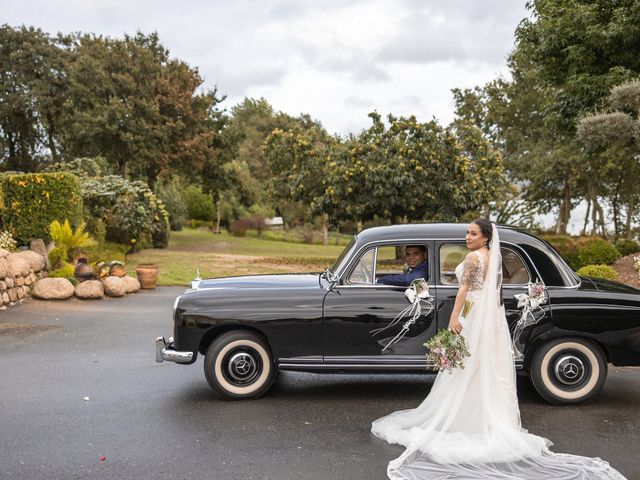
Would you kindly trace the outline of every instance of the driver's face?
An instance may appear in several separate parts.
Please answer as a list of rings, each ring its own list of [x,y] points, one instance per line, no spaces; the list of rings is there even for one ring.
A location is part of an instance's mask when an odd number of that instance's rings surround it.
[[[426,252],[422,251],[419,247],[406,247],[405,250],[406,263],[410,268],[414,268],[425,260]]]

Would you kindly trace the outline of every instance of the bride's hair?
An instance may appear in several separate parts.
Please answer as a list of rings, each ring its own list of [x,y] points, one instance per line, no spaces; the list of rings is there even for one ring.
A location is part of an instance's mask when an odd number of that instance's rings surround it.
[[[486,239],[487,244],[487,248],[489,248],[489,244],[492,239],[492,223],[488,218],[480,217],[476,219],[471,223],[478,225],[482,234]]]

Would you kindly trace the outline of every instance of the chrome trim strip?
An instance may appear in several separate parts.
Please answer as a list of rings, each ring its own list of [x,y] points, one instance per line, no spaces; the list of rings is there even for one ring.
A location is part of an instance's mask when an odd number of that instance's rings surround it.
[[[183,351],[177,351],[173,349],[173,337],[169,338],[168,342],[162,337],[156,337],[155,344],[156,356],[155,360],[160,363],[164,361],[168,361],[178,363],[190,363],[193,358],[193,352]]]
[[[346,361],[339,362],[337,358],[334,363],[323,363],[320,361],[303,361],[293,358],[284,358],[278,360],[278,368],[282,370],[298,370],[303,371],[308,370],[330,370],[334,369],[349,370],[390,370],[403,369],[436,370],[434,364],[429,364],[425,361],[418,363],[369,363],[363,362],[361,358],[358,363],[354,363]],[[514,361],[516,371],[523,369],[523,362],[521,358]]]

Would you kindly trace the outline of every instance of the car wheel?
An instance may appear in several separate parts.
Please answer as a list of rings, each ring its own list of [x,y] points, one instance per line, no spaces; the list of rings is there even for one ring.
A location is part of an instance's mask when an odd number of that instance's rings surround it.
[[[246,331],[231,331],[221,335],[214,340],[208,348],[205,356],[204,367],[205,376],[211,388],[223,397],[230,399],[248,399],[260,397],[269,389],[274,380],[276,371],[268,344],[262,337],[254,333]]]
[[[601,349],[589,340],[577,339],[558,339],[545,343],[534,352],[530,368],[530,376],[535,389],[544,399],[553,404],[577,404],[586,402],[599,393],[604,386],[607,374],[607,361]]]

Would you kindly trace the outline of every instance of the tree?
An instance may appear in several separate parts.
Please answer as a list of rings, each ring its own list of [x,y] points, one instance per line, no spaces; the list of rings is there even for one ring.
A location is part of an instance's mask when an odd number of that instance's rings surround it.
[[[315,124],[311,124],[307,129],[297,125],[287,131],[276,129],[268,136],[264,144],[264,156],[268,163],[273,174],[269,190],[272,200],[276,205],[290,201],[294,202],[300,201],[307,205],[310,213],[320,215],[323,220],[323,244],[328,244],[328,232],[329,224],[334,212],[324,200],[325,190],[324,178],[327,173],[327,165],[336,139],[329,136],[326,131]]]
[[[614,235],[615,239],[624,234],[627,238],[631,238],[631,222],[638,209],[640,199],[637,184],[640,174],[640,81],[633,81],[613,88],[607,102],[609,109],[598,113],[586,115],[579,120],[577,128],[577,136],[588,153],[589,181],[590,188],[596,190],[595,184],[599,183],[601,194],[604,188],[613,210]],[[623,230],[622,225],[622,207],[626,207],[626,221]]]
[[[343,147],[335,149],[324,176],[325,195],[321,199],[346,220],[369,220],[378,217],[394,222],[418,220],[447,221],[457,220],[466,212],[485,209],[487,204],[495,198],[504,183],[501,157],[482,136],[480,131],[466,124],[444,129],[434,121],[420,123],[413,117],[395,117],[389,114],[387,127],[378,113],[370,113],[373,125],[356,137],[349,138]]]
[[[70,101],[64,141],[68,158],[83,155],[101,155],[114,165],[122,177],[145,178],[152,190],[160,175],[176,172],[191,175],[202,170],[211,152],[214,137],[218,134],[214,127],[217,105],[225,98],[218,98],[216,90],[198,93],[202,80],[197,71],[181,61],[169,58],[169,52],[161,45],[158,35],[138,33],[120,40],[89,35],[78,35],[74,40],[74,57],[70,67]]]
[[[16,29],[4,24],[0,29],[0,144],[2,148],[2,157],[0,161],[5,169],[27,171],[34,171],[40,162],[49,154],[54,161],[59,161],[59,141],[58,136],[62,114],[67,95],[66,73],[69,52],[63,47],[68,40],[61,36],[56,39],[52,39],[39,29],[23,26]]]

